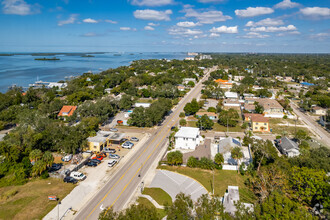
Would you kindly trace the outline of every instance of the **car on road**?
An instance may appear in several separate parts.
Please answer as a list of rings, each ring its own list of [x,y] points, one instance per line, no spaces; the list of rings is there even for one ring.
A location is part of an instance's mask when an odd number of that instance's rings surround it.
[[[126,142],[121,145],[122,147],[128,149],[130,149],[135,145],[131,142],[128,141]]]
[[[117,162],[118,161],[114,159],[110,159],[108,163],[109,168],[110,167],[113,167]]]
[[[109,154],[109,158],[112,159],[118,159],[121,157],[119,155],[115,154]]]
[[[100,161],[103,160],[103,156],[95,156],[90,159],[96,159]]]
[[[86,179],[86,177],[83,173],[77,172],[71,172],[70,175],[70,177],[72,177],[78,180],[82,180]]]
[[[131,136],[130,141],[138,142],[140,140],[136,137],[132,137]]]
[[[115,128],[111,128],[110,131],[115,132],[117,132],[119,130]]]
[[[78,182],[78,180],[70,176],[66,176],[63,180],[64,182],[69,183],[73,183],[74,184]]]
[[[96,162],[92,161],[88,161],[86,164],[86,166],[95,167],[98,165]]]
[[[105,148],[102,150],[106,153],[116,153],[116,150],[111,148]]]
[[[102,162],[101,161],[96,159],[92,159],[88,160],[98,164]]]

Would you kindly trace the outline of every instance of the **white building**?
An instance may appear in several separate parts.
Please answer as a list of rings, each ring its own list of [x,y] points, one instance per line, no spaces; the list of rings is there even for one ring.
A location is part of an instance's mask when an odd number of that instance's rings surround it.
[[[136,103],[135,102],[134,107],[140,107],[149,108],[151,104],[152,103]]]
[[[58,87],[59,90],[63,89],[61,88],[66,88],[67,87],[67,83],[60,83],[54,82],[50,82],[47,87],[50,88]]]
[[[238,94],[235,92],[225,92],[225,97],[228,99],[238,99]]]
[[[183,84],[186,84],[190,82],[191,81],[195,83],[196,85],[196,79],[194,78],[184,78],[183,80]]]
[[[179,131],[175,134],[175,148],[178,149],[188,149],[195,150],[195,149],[200,143],[203,139],[201,135],[200,136],[200,132],[199,128],[189,127],[181,127]]]
[[[237,186],[228,186],[228,190],[227,191],[222,199],[222,202],[224,207],[224,211],[231,214],[233,216],[234,216],[237,209],[235,204],[240,200],[239,191],[239,187]],[[253,211],[253,204],[247,203],[242,203],[242,205],[250,211]]]

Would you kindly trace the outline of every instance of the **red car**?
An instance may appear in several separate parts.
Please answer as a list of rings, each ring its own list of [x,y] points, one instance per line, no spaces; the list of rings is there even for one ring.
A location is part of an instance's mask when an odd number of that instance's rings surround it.
[[[102,156],[95,156],[90,159],[96,159],[100,161],[104,159],[103,158]]]

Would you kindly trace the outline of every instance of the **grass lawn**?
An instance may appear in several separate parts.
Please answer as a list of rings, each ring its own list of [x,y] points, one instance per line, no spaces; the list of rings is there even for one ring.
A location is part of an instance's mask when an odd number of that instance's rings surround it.
[[[219,196],[223,196],[227,189],[229,185],[234,186],[239,186],[240,198],[242,202],[254,203],[256,199],[252,191],[247,188],[244,183],[246,177],[239,174],[235,171],[223,170],[216,170],[214,174],[214,186],[215,184],[214,191],[215,195]],[[158,168],[180,173],[181,174],[188,176],[196,180],[200,183],[212,194],[212,180],[213,178],[212,171],[208,170],[204,170],[197,168],[182,167],[170,166],[161,166]]]
[[[220,123],[214,123],[213,130],[214,131],[227,132],[227,127],[219,124]],[[234,127],[229,127],[228,125],[228,132],[242,132],[245,130],[241,128],[239,123],[238,125]]]
[[[4,187],[0,188],[0,219],[41,219],[50,211],[56,206],[57,202],[48,200],[48,195],[54,195],[61,199],[63,199],[76,185],[64,183],[61,179],[50,178],[43,180],[37,179],[20,186],[12,186]]]
[[[154,207],[154,206],[148,199],[141,197],[139,197],[137,201],[140,204],[142,204],[146,206],[147,207]],[[158,213],[158,214],[161,219],[166,216],[166,214],[164,210],[162,209],[156,209]]]
[[[143,194],[149,195],[150,196],[159,204],[164,206],[167,202],[168,205],[170,205],[172,204],[172,200],[170,196],[163,190],[159,188],[144,188]]]
[[[295,132],[299,130],[303,130],[306,131],[309,136],[310,136],[313,134],[309,131],[310,130],[304,127],[296,127],[296,128],[293,126],[278,126],[274,125],[269,127],[272,129],[272,133],[276,134],[283,135],[283,131],[284,132],[288,135],[295,135]]]
[[[187,121],[187,127],[196,127],[196,121]]]

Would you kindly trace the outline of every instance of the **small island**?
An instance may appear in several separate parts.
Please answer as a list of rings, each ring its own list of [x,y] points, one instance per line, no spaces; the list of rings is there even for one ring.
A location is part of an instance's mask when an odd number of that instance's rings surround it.
[[[53,61],[60,60],[60,59],[55,57],[51,58],[47,58],[46,57],[42,58],[35,58],[35,60],[44,61]]]
[[[85,54],[80,57],[96,57],[94,56],[89,54],[87,55]]]

